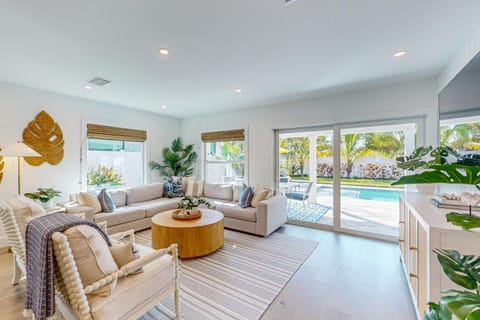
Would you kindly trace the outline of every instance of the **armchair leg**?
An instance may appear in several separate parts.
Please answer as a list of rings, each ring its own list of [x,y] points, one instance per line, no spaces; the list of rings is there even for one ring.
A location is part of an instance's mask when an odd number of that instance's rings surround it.
[[[175,261],[174,266],[174,285],[175,287],[174,292],[175,314],[175,319],[179,320],[180,318],[181,320],[180,298],[180,291],[179,276],[180,278],[179,272],[179,268],[178,249],[177,244],[173,244],[172,247],[172,257]]]
[[[12,285],[17,285],[19,282],[22,276],[22,272],[18,264],[16,255],[14,253],[13,255],[13,274]]]

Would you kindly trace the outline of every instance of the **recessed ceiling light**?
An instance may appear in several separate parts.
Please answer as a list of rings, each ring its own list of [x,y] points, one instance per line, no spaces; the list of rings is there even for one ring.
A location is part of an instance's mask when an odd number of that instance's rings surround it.
[[[166,105],[162,105],[161,107],[164,111],[165,110],[168,108]]]
[[[92,86],[88,85],[86,85],[85,84],[84,89],[89,90],[93,89],[92,88]]]
[[[407,51],[405,50],[401,50],[394,52],[393,56],[396,57],[401,57],[407,54]]]
[[[158,52],[162,55],[167,55],[169,54],[169,50],[166,48],[162,48],[158,49]]]
[[[235,89],[235,92],[238,93],[242,93],[242,89]]]

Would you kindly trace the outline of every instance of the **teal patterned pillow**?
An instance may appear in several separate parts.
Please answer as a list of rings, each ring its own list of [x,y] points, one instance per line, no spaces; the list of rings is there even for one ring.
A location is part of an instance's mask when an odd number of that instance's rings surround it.
[[[102,208],[102,211],[105,212],[110,213],[115,211],[116,210],[116,206],[113,200],[110,195],[106,189],[102,189],[98,195],[98,199]]]
[[[164,178],[164,188],[163,195],[164,197],[168,197],[169,195],[175,197],[180,197],[184,196],[184,193],[182,183],[182,178],[180,177],[174,177],[170,178]]]

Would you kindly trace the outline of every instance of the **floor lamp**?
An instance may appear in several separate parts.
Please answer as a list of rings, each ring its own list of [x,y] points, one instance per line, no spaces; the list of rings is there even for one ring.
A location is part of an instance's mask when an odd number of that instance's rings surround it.
[[[18,194],[21,195],[21,170],[20,166],[21,162],[21,157],[41,157],[41,155],[23,143],[22,142],[18,142],[3,148],[0,152],[0,156],[7,157],[17,157],[17,180]]]

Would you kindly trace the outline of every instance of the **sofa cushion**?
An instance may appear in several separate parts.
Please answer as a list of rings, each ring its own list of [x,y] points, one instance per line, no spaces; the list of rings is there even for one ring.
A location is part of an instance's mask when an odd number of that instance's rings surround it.
[[[168,288],[171,288],[173,277],[173,267],[170,255],[166,255],[144,266],[144,272],[132,275],[119,279],[116,289],[108,298],[104,298],[88,295],[87,298],[91,308],[91,312],[94,319],[103,319],[107,320],[120,319],[130,319],[143,307],[147,304],[151,303],[153,296],[164,294]],[[153,250],[139,245],[141,257],[147,254]],[[158,298],[154,301],[160,301]]]
[[[20,230],[21,234],[24,239],[25,236],[26,224],[26,219],[30,217],[35,218],[46,214],[46,210],[33,200],[19,195],[18,195],[8,201],[8,205],[12,208],[17,224]]]
[[[204,196],[210,198],[232,201],[233,197],[233,186],[229,184],[219,184],[205,183],[204,188]]]
[[[254,193],[251,201],[251,205],[252,207],[256,207],[258,203],[259,202],[264,200],[268,198],[268,196],[271,192],[271,189],[263,187],[261,187],[257,185],[254,190]]]
[[[97,222],[106,221],[109,227],[145,218],[145,210],[139,207],[125,206],[126,207],[117,208],[116,212],[110,213],[99,213],[94,216],[94,221]]]
[[[164,187],[163,183],[155,183],[147,185],[126,189],[127,201],[127,205],[134,203],[142,202],[151,200],[161,198],[163,194]]]
[[[254,193],[253,188],[250,187],[246,185],[244,185],[242,191],[240,195],[239,204],[240,207],[245,208],[250,207],[251,203]]]
[[[166,197],[171,196],[176,197],[180,197],[184,195],[184,191],[183,186],[182,177],[175,177],[175,176],[171,178],[164,178],[164,185],[163,196]]]
[[[176,209],[179,202],[180,198],[163,198],[133,204],[130,206],[141,208],[145,210],[145,217],[152,217],[157,214],[161,212],[169,210]]]
[[[85,205],[92,208],[94,214],[98,213],[102,211],[102,209],[99,199],[98,201],[97,195],[89,192],[81,192],[80,195],[79,199],[80,204]]]
[[[114,203],[117,208],[120,207],[125,206],[127,201],[127,195],[125,191],[123,190],[108,190],[109,193]]]
[[[75,260],[76,266],[78,270],[83,286],[86,286],[105,277],[109,274],[118,270],[118,266],[110,252],[109,246],[98,230],[86,225],[78,225],[65,230],[64,233],[68,239],[69,245]],[[115,288],[116,284],[116,280],[111,283],[92,292],[93,295],[108,296]]]
[[[256,208],[250,207],[245,208],[241,208],[238,204],[232,203],[224,203],[217,206],[216,209],[217,210],[223,213],[225,217],[254,222],[258,221],[257,220],[257,212]]]
[[[243,189],[243,185],[234,185],[233,188],[233,202],[238,202],[240,200],[240,196]]]
[[[98,197],[103,212],[113,213],[116,209],[116,206],[108,191],[104,188],[99,192]]]

